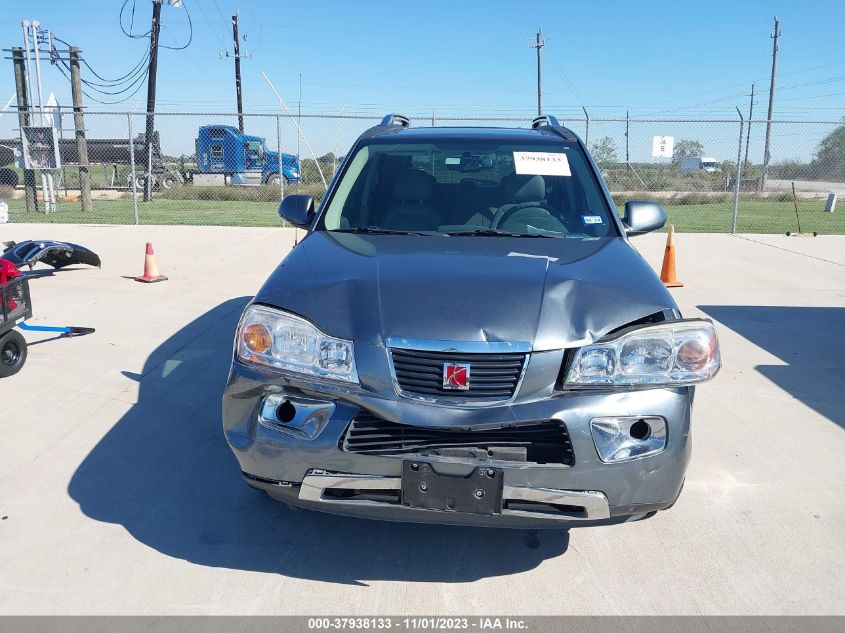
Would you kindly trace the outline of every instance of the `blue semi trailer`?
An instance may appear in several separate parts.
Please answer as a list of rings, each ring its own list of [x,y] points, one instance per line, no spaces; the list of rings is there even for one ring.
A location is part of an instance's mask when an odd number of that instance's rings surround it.
[[[282,164],[280,170],[279,161],[279,152],[266,150],[265,138],[240,132],[238,128],[225,125],[209,125],[200,127],[196,141],[197,171],[193,176],[194,185],[224,185],[279,184],[279,178],[284,178],[285,183],[299,183],[301,178],[300,166],[296,156],[289,154],[282,154]]]

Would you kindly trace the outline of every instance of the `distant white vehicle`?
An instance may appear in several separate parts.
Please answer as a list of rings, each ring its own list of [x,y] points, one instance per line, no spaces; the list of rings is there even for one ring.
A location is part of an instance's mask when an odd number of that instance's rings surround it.
[[[715,158],[709,157],[688,157],[683,159],[681,166],[681,173],[690,173],[702,171],[709,172],[715,172],[720,170],[719,165]]]

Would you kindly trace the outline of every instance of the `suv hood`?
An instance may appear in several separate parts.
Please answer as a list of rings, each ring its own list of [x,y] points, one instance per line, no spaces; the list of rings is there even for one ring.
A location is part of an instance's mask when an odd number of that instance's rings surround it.
[[[675,308],[675,302],[646,262],[625,240],[618,238],[584,239],[378,235],[314,232],[293,249],[263,286],[254,300],[301,315],[328,334],[357,342],[380,346],[387,337],[450,341],[493,342],[530,342],[535,351],[578,346],[594,341],[610,331],[661,310]]]

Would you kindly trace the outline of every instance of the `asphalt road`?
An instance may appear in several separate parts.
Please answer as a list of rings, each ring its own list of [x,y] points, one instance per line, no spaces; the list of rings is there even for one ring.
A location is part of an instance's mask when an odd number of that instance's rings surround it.
[[[796,191],[800,192],[836,193],[839,198],[845,195],[845,182],[830,182],[818,181],[794,180]],[[791,191],[793,181],[789,180],[775,179],[768,179],[766,185],[766,191]]]
[[[101,253],[102,270],[81,267],[36,277],[31,283],[37,323],[93,326],[98,332],[87,337],[57,340],[30,335],[30,359],[23,372],[0,385],[0,614],[845,614],[845,360],[845,237],[678,235],[678,276],[688,285],[673,292],[686,315],[706,315],[718,321],[725,364],[718,378],[697,390],[693,457],[684,492],[674,508],[647,521],[610,527],[536,532],[388,524],[289,510],[243,484],[221,433],[219,404],[236,320],[244,303],[292,244],[292,232],[279,229],[0,225],[0,239],[54,238],[79,242]],[[126,277],[140,274],[146,240],[153,241],[167,283],[143,286]],[[634,238],[649,261],[659,267],[664,236]]]

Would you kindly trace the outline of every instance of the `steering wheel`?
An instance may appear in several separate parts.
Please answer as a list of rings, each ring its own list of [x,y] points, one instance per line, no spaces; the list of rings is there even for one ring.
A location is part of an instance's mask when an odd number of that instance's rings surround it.
[[[549,211],[545,204],[540,201],[529,201],[520,203],[504,205],[498,208],[491,222],[490,227],[492,229],[498,228],[501,224],[518,210],[529,208],[540,208],[548,212]]]

